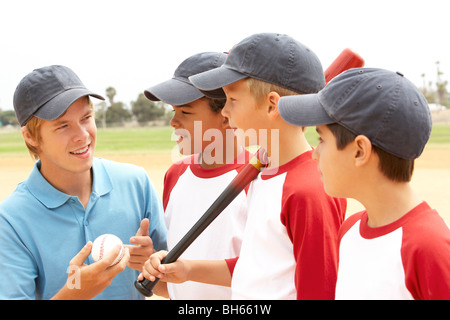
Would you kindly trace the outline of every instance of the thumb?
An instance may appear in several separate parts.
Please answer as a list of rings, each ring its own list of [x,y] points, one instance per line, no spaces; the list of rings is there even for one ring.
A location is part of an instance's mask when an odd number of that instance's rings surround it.
[[[148,236],[149,234],[149,220],[148,218],[144,218],[141,222],[140,224],[140,228],[138,230],[136,234],[136,236]]]
[[[69,264],[70,265],[82,266],[83,265],[85,260],[87,259],[91,252],[92,248],[92,243],[93,242],[89,241],[88,242],[72,259]]]

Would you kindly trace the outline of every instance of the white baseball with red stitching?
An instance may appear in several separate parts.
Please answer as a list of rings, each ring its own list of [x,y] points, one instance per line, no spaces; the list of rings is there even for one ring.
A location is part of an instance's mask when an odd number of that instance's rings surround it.
[[[100,260],[112,250],[117,244],[121,244],[121,249],[118,255],[111,265],[112,266],[118,263],[123,257],[124,249],[122,241],[116,236],[112,234],[104,234],[94,239],[91,255],[92,253],[92,257],[96,262]]]

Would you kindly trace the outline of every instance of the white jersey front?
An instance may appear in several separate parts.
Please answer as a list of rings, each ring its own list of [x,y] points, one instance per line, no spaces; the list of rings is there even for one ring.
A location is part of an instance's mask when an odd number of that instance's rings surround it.
[[[195,155],[173,165],[166,174],[164,185],[163,201],[165,212],[166,225],[168,230],[167,240],[168,250],[172,249],[200,218],[234,178],[243,166],[242,156],[248,159],[249,153],[245,152],[234,164],[227,165],[213,169],[204,169],[194,162]],[[247,202],[245,189],[228,206],[200,235],[183,254],[180,258],[194,260],[222,260],[239,256],[245,226],[247,219]],[[211,285],[194,282],[186,282],[182,284],[174,284],[168,283],[169,294],[171,299],[231,299],[231,288],[227,287]]]

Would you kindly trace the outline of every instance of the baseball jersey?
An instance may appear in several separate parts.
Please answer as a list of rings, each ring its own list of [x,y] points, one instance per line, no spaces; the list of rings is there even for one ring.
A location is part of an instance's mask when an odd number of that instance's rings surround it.
[[[164,180],[163,205],[165,212],[165,220],[168,231],[167,242],[170,251],[200,218],[248,161],[250,153],[244,150],[234,163],[211,169],[204,169],[197,162],[199,155],[194,155],[176,163],[169,168]],[[194,260],[221,260],[239,255],[245,225],[247,218],[247,201],[245,189],[228,206],[200,235],[186,250],[180,258]],[[180,284],[167,283],[170,299],[231,299],[231,289],[228,287],[212,285],[194,282],[187,282]]]
[[[435,210],[431,209],[426,202],[423,202],[396,221],[388,225],[376,228],[372,228],[367,225],[368,216],[366,211],[352,215],[345,221],[340,231],[339,264],[338,278],[336,289],[336,299],[450,299],[450,232],[448,227]]]
[[[302,154],[278,168],[263,171],[251,184],[248,195],[249,199],[248,218],[240,255],[235,265],[232,260],[227,260],[232,276],[232,287],[233,299],[334,299],[337,271],[337,246],[338,230],[345,217],[346,200],[331,198],[325,193],[316,161],[312,160],[312,150]]]

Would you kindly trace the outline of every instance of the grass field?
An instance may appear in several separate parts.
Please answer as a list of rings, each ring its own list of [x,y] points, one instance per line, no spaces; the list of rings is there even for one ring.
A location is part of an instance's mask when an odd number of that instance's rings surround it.
[[[171,136],[173,129],[168,126],[166,127],[134,128],[122,128],[98,129],[96,151],[103,154],[114,153],[124,153],[126,154],[139,152],[152,153],[169,152],[175,145],[175,141],[171,141]],[[0,155],[20,155],[18,154],[28,153],[21,134],[19,130],[4,132],[0,131]]]
[[[163,127],[124,128],[99,129],[98,132],[96,152],[103,154],[122,154],[145,153],[166,153],[171,151],[176,144],[171,137],[174,129],[169,126]],[[0,131],[0,156],[17,155],[27,153],[21,134],[19,130],[4,132]],[[429,143],[427,147],[450,148],[450,125],[434,125]],[[313,127],[307,129],[306,136],[312,146],[316,146],[318,141],[318,136]]]

